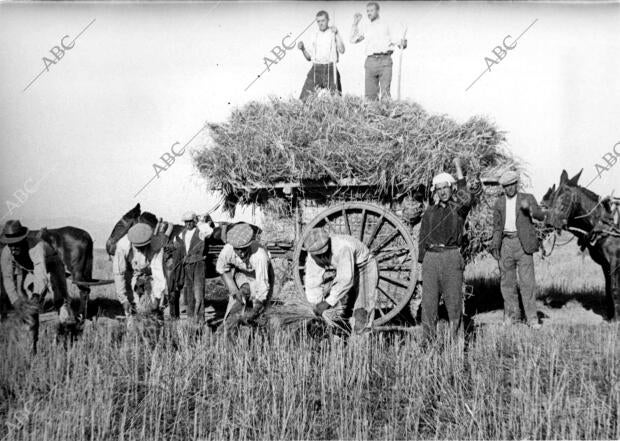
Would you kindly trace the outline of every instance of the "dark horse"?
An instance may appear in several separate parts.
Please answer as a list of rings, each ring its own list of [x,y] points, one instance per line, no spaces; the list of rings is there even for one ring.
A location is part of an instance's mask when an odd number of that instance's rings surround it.
[[[557,230],[564,229],[569,231],[575,235],[582,250],[587,248],[592,259],[602,267],[605,279],[605,287],[608,315],[609,320],[620,321],[620,229],[614,224],[612,210],[608,199],[602,199],[597,195],[586,188],[579,186],[578,181],[582,171],[569,180],[567,173],[563,171],[560,178],[559,186],[550,188],[543,198],[542,204],[549,208],[546,223]]]
[[[116,223],[106,243],[106,250],[109,255],[113,256],[115,252],[117,243],[140,218],[142,215],[149,214],[153,217],[153,213],[142,212],[139,202],[136,206],[123,215],[121,219]],[[207,241],[207,245],[222,246],[225,242],[225,235],[227,228],[234,223],[221,222],[218,226],[213,225],[213,233]],[[160,224],[155,228],[159,231],[169,231],[168,240],[170,244],[178,238],[184,227],[183,225],[165,223],[160,220]],[[164,269],[167,285],[170,286],[173,269],[178,263],[173,261],[173,256],[165,252]],[[209,278],[219,276],[215,270],[215,260],[218,256],[211,254],[207,260],[206,277]],[[256,234],[261,232],[259,227],[252,225]]]

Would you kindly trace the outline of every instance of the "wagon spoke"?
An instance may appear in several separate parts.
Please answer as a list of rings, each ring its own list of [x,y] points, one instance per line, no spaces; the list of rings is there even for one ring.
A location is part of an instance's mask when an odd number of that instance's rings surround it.
[[[381,317],[383,317],[387,314],[383,311],[383,308],[379,307],[374,308],[378,310]]]
[[[381,279],[394,285],[399,286],[403,288],[408,288],[408,281],[403,280],[394,278],[389,276],[380,274],[379,277]]]
[[[364,242],[368,247],[373,242],[377,235],[383,225],[385,219],[385,215],[383,212],[380,217],[368,238],[364,240]]]
[[[381,288],[382,287],[377,286],[378,291],[379,291],[388,299],[395,305],[399,304],[395,301],[391,295],[387,294],[387,292]]]
[[[348,216],[344,207],[342,209],[342,216],[344,220],[345,230],[347,235],[351,235],[351,230],[349,222]]]
[[[362,212],[362,216],[360,225],[360,229],[358,235],[358,239],[361,241],[363,241],[365,226],[367,215],[366,209],[363,209]]]
[[[409,253],[409,249],[405,247],[400,248],[387,251],[383,253],[378,254],[376,257],[377,262],[382,262],[389,259],[394,258],[406,253]]]
[[[327,215],[325,218],[325,222],[327,225],[329,232],[335,232],[333,228],[333,224]]]
[[[380,266],[377,268],[381,271],[399,271],[408,270],[412,268],[410,267],[412,266],[404,264],[392,265]]]
[[[397,230],[394,230],[392,234],[385,239],[377,246],[373,248],[371,252],[374,254],[386,246],[399,235],[400,235],[400,231],[396,229]]]

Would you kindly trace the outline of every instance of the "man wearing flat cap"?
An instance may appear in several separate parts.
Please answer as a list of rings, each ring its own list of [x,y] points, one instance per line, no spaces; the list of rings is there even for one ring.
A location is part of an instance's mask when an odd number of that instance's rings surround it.
[[[130,228],[126,236],[119,240],[112,262],[114,278],[117,296],[123,307],[126,317],[130,318],[138,312],[161,315],[160,306],[166,287],[166,281],[163,269],[163,248],[153,242],[154,229],[147,223],[139,222]],[[139,300],[139,305],[135,304]]]
[[[0,243],[6,245],[2,250],[0,257],[0,263],[3,285],[13,306],[29,301],[35,308],[30,308],[31,316],[29,320],[30,330],[33,335],[33,351],[36,352],[36,344],[38,336],[39,316],[39,309],[47,293],[51,291],[53,295],[54,307],[58,311],[61,324],[69,325],[76,322],[75,316],[71,307],[67,287],[64,264],[55,249],[46,242],[32,237],[28,237],[29,229],[21,224],[20,220],[8,220],[4,226],[0,239]]]
[[[177,251],[176,258],[181,272],[177,278],[178,288],[184,291],[188,317],[193,317],[197,324],[203,324],[205,320],[205,306],[204,302],[206,269],[206,259],[208,251],[208,245],[206,241],[209,235],[203,234],[197,225],[198,221],[198,217],[195,212],[188,211],[183,214],[182,219],[185,225],[184,228],[177,238]]]
[[[520,321],[521,313],[517,288],[517,272],[519,280],[521,298],[527,322],[531,327],[538,329],[540,325],[537,315],[535,292],[535,277],[533,255],[539,248],[539,241],[531,218],[543,220],[545,215],[545,210],[539,207],[534,196],[528,193],[518,192],[519,174],[514,171],[507,171],[499,179],[505,193],[495,203],[493,214],[493,237],[491,247],[491,253],[499,262],[502,296],[504,300],[504,317],[506,322]]]
[[[269,254],[265,248],[255,239],[255,229],[247,223],[239,223],[234,225],[227,231],[226,238],[227,243],[223,247],[217,260],[216,269],[221,276],[230,294],[225,320],[234,323],[239,321],[252,324],[264,310],[265,305],[273,292],[274,274]]]
[[[323,229],[316,228],[310,231],[304,243],[304,247],[308,254],[305,271],[305,293],[308,301],[314,305],[315,313],[320,316],[327,310],[339,304],[343,306],[342,318],[347,319],[352,317],[352,324],[354,332],[359,333],[371,327],[374,315],[377,294],[378,272],[377,262],[364,243],[350,235],[329,234]],[[327,276],[327,270],[335,272],[335,277],[330,282]]]
[[[463,235],[466,218],[471,208],[473,197],[466,184],[459,158],[454,160],[458,179],[447,173],[440,173],[433,178],[431,190],[437,202],[427,208],[422,218],[419,233],[419,247],[418,260],[422,265],[423,294],[422,299],[422,318],[424,341],[428,342],[435,339],[440,296],[442,296],[447,310],[453,338],[457,337],[462,327],[463,309],[462,288],[465,263],[460,249],[463,244]]]

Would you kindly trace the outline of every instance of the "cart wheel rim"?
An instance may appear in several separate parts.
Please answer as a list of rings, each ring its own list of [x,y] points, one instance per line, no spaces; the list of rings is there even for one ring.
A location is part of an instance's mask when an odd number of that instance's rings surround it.
[[[407,226],[391,211],[378,205],[364,202],[348,202],[333,206],[321,212],[305,226],[296,243],[293,255],[293,273],[296,290],[305,297],[304,280],[306,253],[303,249],[303,244],[312,228],[322,227],[332,234],[348,234],[361,240],[367,245],[377,261],[379,269],[379,278],[377,288],[377,304],[375,310],[374,326],[382,325],[398,315],[408,305],[416,286],[418,248]]]

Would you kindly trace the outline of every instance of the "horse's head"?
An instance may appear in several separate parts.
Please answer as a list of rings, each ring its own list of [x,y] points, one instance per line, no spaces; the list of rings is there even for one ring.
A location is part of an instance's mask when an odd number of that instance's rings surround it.
[[[542,204],[549,210],[545,221],[547,225],[554,227],[558,230],[562,229],[566,229],[570,221],[575,219],[575,217],[587,212],[584,202],[590,195],[586,194],[587,190],[577,184],[583,170],[578,173],[569,179],[565,170],[563,170],[558,187],[555,190],[555,185],[544,195]]]
[[[553,186],[549,188],[542,198],[540,203],[541,207],[547,209],[552,205],[553,199],[554,194],[556,190],[556,186],[554,183]]]
[[[51,246],[55,246],[55,239],[53,236],[45,226],[38,231],[36,238],[42,240],[46,242]]]
[[[117,243],[139,219],[141,212],[140,203],[123,215],[121,219],[116,223],[106,243],[106,251],[112,257],[115,253]]]

